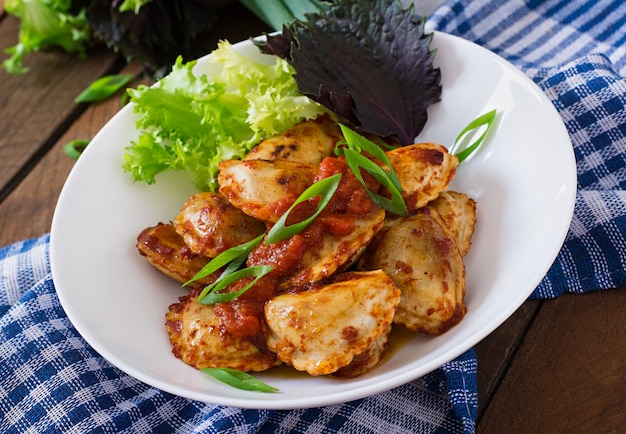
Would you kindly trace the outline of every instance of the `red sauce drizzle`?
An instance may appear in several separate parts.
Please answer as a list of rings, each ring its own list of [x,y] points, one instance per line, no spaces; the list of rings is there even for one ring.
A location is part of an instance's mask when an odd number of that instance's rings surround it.
[[[344,158],[332,158],[328,157],[321,162],[315,180],[321,180],[337,173],[342,173],[342,179],[336,192],[328,205],[317,218],[302,231],[286,240],[269,245],[261,244],[251,252],[246,265],[270,265],[274,267],[273,271],[259,280],[256,284],[240,297],[230,302],[215,305],[215,313],[220,319],[220,323],[225,331],[236,337],[254,337],[263,332],[264,303],[277,293],[277,284],[300,271],[302,258],[307,250],[319,248],[324,234],[331,234],[337,237],[347,236],[354,231],[356,218],[372,212],[376,207],[365,190],[346,164]],[[319,198],[314,198],[297,205],[288,217],[287,225],[299,222],[311,216],[315,211]],[[364,178],[370,189],[375,191],[381,187],[374,179],[364,174]],[[242,280],[230,286],[229,291],[236,291],[251,280]],[[303,289],[291,288],[289,292],[296,292]],[[290,203],[281,205],[288,207],[296,198],[293,198]]]

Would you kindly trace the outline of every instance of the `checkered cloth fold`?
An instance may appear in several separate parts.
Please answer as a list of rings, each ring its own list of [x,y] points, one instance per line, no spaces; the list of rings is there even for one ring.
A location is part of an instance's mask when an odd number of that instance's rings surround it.
[[[0,248],[0,433],[178,432],[225,433],[275,432],[282,433],[382,433],[474,433],[477,410],[476,361],[473,349],[422,378],[392,390],[365,399],[318,408],[284,411],[248,410],[206,404],[177,397],[148,386],[116,369],[86,344],[69,321],[59,303],[50,273],[48,253],[48,235]],[[535,80],[555,104],[571,136],[577,161],[578,191],[575,214],[564,245],[555,262],[532,297],[555,297],[566,291],[581,292],[626,285],[626,156],[626,82],[623,77],[626,61],[626,5],[620,1],[596,0],[578,1],[456,0],[444,4],[428,19],[429,28],[456,34],[486,47],[513,62]]]
[[[544,1],[500,0],[465,0],[446,2],[429,18],[429,28],[453,34],[475,42],[505,58],[521,69],[541,87],[557,108],[570,134],[577,164],[578,188],[573,219],[563,247],[552,267],[533,293],[532,298],[553,298],[565,292],[581,292],[619,287],[626,284],[626,97],[626,3],[621,0],[589,0],[583,1],[555,0]]]
[[[65,314],[56,295],[48,259],[49,235],[8,246],[0,250],[0,414],[0,433],[96,433],[100,432],[159,433],[247,433],[251,432],[306,433],[463,432],[464,423],[471,425],[476,418],[476,361],[474,353],[470,351],[438,370],[406,385],[365,399],[318,408],[287,411],[245,410],[196,402],[152,388],[110,365],[82,339]],[[464,411],[455,411],[455,405],[461,406]]]

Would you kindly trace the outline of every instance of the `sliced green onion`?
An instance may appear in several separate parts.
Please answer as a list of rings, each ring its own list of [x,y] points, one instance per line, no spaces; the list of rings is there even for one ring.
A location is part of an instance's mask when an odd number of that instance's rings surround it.
[[[459,134],[455,140],[449,151],[451,154],[456,155],[460,163],[466,159],[477,150],[484,140],[487,134],[491,128],[496,115],[496,110],[493,110],[480,116],[468,124]],[[466,138],[467,134],[473,131],[482,128],[484,127],[481,135],[472,143],[461,149],[462,138]]]
[[[82,140],[76,139],[78,140],[73,140],[64,145],[64,151],[67,156],[75,160],[77,160],[90,142],[87,140]]]
[[[366,190],[371,199],[378,205],[387,210],[397,215],[404,216],[408,215],[406,204],[401,194],[402,187],[389,159],[383,150],[378,146],[369,140],[344,125],[339,124],[346,141],[338,144],[335,148],[335,154],[339,155],[343,154],[349,167],[355,176]],[[360,169],[362,169],[372,176],[380,183],[387,188],[391,195],[391,200],[370,190],[367,186],[361,174]],[[389,169],[387,170],[362,154],[363,150],[383,163]],[[344,143],[346,147],[341,147]]]
[[[231,248],[221,253],[210,261],[188,281],[183,284],[183,286],[208,276],[221,268],[226,267],[220,276],[212,283],[204,288],[198,298],[198,302],[202,304],[211,304],[232,301],[247,291],[261,278],[273,270],[272,266],[256,266],[239,269],[254,248],[260,244],[265,235],[259,235],[258,237],[245,243]],[[341,174],[336,174],[310,185],[281,217],[267,234],[265,244],[270,244],[284,240],[303,230],[327,206],[338,187],[341,179]],[[317,196],[321,196],[316,211],[312,216],[296,224],[286,226],[285,222],[293,208],[300,203]],[[252,276],[256,278],[240,290],[230,293],[219,293],[222,289],[242,278]]]
[[[200,304],[213,304],[232,301],[247,291],[261,278],[273,270],[273,266],[252,266],[232,272],[227,275],[223,274],[218,280],[204,288],[197,300]],[[256,278],[238,291],[227,293],[218,293],[224,288],[242,278],[253,276]]]
[[[323,179],[313,184],[306,189],[272,227],[268,233],[264,244],[272,244],[286,239],[300,232],[315,218],[320,214],[330,201],[338,187],[341,179],[341,173]],[[314,214],[308,218],[298,223],[287,226],[285,224],[289,215],[296,205],[317,196],[321,197]]]
[[[355,176],[366,189],[367,193],[374,203],[383,208],[397,215],[402,216],[408,215],[406,204],[401,194],[401,190],[391,181],[388,173],[381,167],[363,155],[350,149],[344,149],[344,155],[348,165]],[[368,189],[360,171],[361,168],[367,172],[387,188],[391,195],[391,200]]]
[[[278,389],[265,383],[251,375],[245,372],[230,368],[202,368],[201,371],[228,385],[239,389],[251,391],[268,392],[276,392]]]
[[[349,147],[348,148],[360,153],[364,151],[381,161],[388,169],[388,177],[400,191],[402,188],[395,172],[386,153],[376,144],[342,124],[339,125],[346,140],[345,144]],[[338,150],[336,147],[335,153],[337,154]]]
[[[214,258],[195,274],[193,278],[183,284],[185,286],[193,282],[208,276],[228,264],[227,268],[217,280],[224,278],[227,273],[229,274],[241,266],[249,254],[255,247],[261,243],[264,235],[262,234],[256,238],[244,243],[226,250],[222,252]]]
[[[249,253],[245,253],[247,254],[242,254],[236,257],[230,262],[228,264],[219,277],[212,283],[203,289],[198,299],[198,302],[201,302],[202,298],[207,294],[207,292],[217,285],[219,284],[219,282],[226,278],[239,269],[247,259]],[[203,303],[206,304],[211,304],[209,303]]]
[[[87,88],[76,97],[75,102],[78,103],[85,103],[99,101],[106,99],[110,97],[132,80],[133,74],[128,73],[126,74],[108,75],[100,78],[91,83]]]

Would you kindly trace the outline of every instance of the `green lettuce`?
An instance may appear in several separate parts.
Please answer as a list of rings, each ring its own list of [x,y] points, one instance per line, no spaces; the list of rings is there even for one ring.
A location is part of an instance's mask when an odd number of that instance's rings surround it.
[[[9,72],[15,74],[28,72],[23,65],[24,54],[55,46],[67,52],[83,55],[90,41],[90,28],[86,16],[86,10],[81,4],[81,0],[5,0],[5,10],[20,19],[20,30],[17,44],[5,51],[11,56],[2,63],[3,68]]]
[[[157,174],[166,170],[181,170],[186,172],[196,187],[202,191],[214,191],[217,187],[218,163],[224,159],[243,158],[252,147],[264,138],[280,133],[303,120],[312,118],[326,111],[323,107],[299,93],[293,77],[293,69],[285,60],[276,58],[273,64],[261,64],[236,52],[230,43],[222,40],[212,54],[209,74],[196,74],[193,69],[197,61],[184,62],[179,57],[171,72],[154,86],[142,86],[128,92],[139,116],[137,127],[140,132],[139,138],[126,148],[123,168],[132,174],[134,180],[153,184]]]

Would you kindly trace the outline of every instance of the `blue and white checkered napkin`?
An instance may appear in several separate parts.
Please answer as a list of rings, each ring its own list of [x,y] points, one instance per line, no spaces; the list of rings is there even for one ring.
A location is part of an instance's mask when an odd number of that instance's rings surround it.
[[[557,108],[570,134],[577,162],[578,188],[573,219],[563,247],[555,262],[531,297],[538,298],[553,298],[565,292],[580,292],[619,287],[626,284],[626,5],[623,0],[591,0],[577,1],[561,0],[535,1],[509,0],[464,0],[447,2],[431,16],[428,25],[432,28],[456,35],[475,42],[507,59],[524,71],[542,88]]]
[[[150,387],[110,365],[83,340],[66,316],[56,295],[48,259],[49,236],[45,236],[5,247],[0,252],[0,433],[73,433],[81,434],[94,432],[165,433],[247,433],[251,432],[364,433],[395,432],[463,432],[463,424],[471,425],[476,418],[476,361],[474,353],[470,351],[444,367],[420,379],[385,393],[352,402],[319,408],[288,411],[246,410],[206,404],[181,398]]]
[[[0,433],[176,432],[237,433],[259,432],[310,433],[362,433],[473,432],[477,413],[476,358],[472,350],[432,373],[399,388],[361,400],[319,408],[285,411],[247,410],[205,404],[177,397],[150,387],[116,369],[89,347],[70,323],[60,305],[50,273],[48,257],[48,235],[0,249]],[[574,216],[565,244],[551,269],[532,296],[554,298],[565,291],[580,292],[626,285],[626,81],[623,77],[626,64],[626,5],[620,0],[556,1],[489,0],[455,1],[446,2],[429,20],[429,27],[462,36],[488,48],[516,64],[537,82],[558,108],[573,140],[577,161],[579,190]]]

